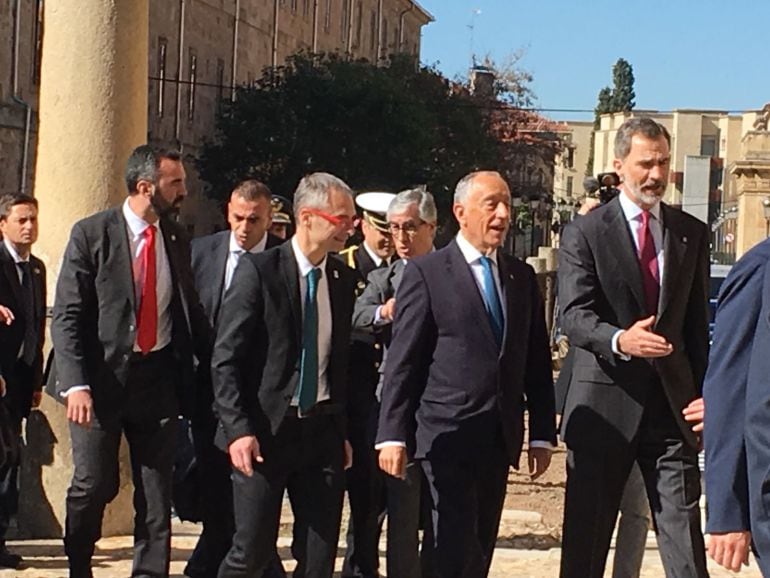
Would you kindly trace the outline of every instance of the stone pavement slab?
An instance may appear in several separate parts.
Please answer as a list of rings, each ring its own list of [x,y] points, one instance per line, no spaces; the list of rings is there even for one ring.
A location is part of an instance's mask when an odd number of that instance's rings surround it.
[[[545,547],[538,543],[526,548],[504,546],[505,541],[501,540],[495,554],[489,578],[557,578],[561,550],[557,547]],[[67,567],[61,540],[26,540],[8,543],[12,550],[24,556],[27,564],[23,570],[0,570],[0,578],[67,578]],[[98,544],[94,572],[95,578],[119,578],[130,576],[132,552],[132,537],[125,536],[102,539]],[[176,522],[173,529],[171,577],[181,578],[185,563],[196,542],[200,527],[193,524]],[[654,540],[648,540],[641,578],[660,578],[664,575]],[[738,575],[743,578],[762,578],[755,564],[737,575],[711,565],[710,569],[712,578],[725,578]],[[525,525],[529,524],[531,530],[536,530],[538,521],[535,515],[514,513],[506,514],[507,524],[516,521]],[[282,536],[279,540],[279,552],[288,570],[295,564],[290,559],[289,538]],[[341,567],[345,544],[341,542],[337,570]],[[383,557],[381,563],[384,575],[385,562]],[[381,542],[381,553],[384,553],[385,544]]]

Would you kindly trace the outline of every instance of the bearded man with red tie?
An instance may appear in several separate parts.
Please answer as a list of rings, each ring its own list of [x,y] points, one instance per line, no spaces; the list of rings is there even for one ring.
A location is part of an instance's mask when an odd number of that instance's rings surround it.
[[[54,386],[56,396],[66,403],[72,441],[74,472],[66,501],[65,551],[68,558],[71,578],[91,578],[91,561],[95,543],[100,537],[104,507],[117,495],[119,485],[118,452],[122,433],[129,443],[134,487],[135,533],[133,576],[162,577],[169,573],[171,481],[178,415],[185,412],[183,402],[193,397],[181,388],[193,383],[193,355],[205,364],[210,353],[211,331],[194,287],[190,265],[190,249],[181,227],[168,217],[177,211],[186,195],[185,172],[179,154],[145,145],[134,150],[127,163],[126,180],[129,195],[122,204],[75,223],[63,260],[57,285],[51,334],[55,351],[55,367],[48,384]]]
[[[622,180],[618,197],[566,227],[560,244],[559,283],[563,327],[575,351],[574,366],[562,420],[562,436],[569,449],[561,571],[561,578],[598,578],[602,577],[622,492],[635,460],[643,473],[667,578],[708,577],[699,511],[700,481],[697,459],[700,424],[692,409],[699,406],[708,353],[708,310],[709,233],[704,223],[661,202],[666,190],[670,166],[670,138],[665,128],[648,118],[631,118],[620,127],[616,136],[614,167]]]

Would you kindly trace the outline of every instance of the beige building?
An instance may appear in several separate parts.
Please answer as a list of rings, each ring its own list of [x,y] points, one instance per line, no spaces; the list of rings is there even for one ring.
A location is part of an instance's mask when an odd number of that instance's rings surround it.
[[[557,155],[554,174],[554,197],[565,202],[571,202],[582,197],[583,193],[583,181],[586,176],[587,165],[590,154],[590,142],[593,129],[593,122],[587,121],[569,121],[560,124],[564,128],[559,132],[563,145],[561,153]]]
[[[232,98],[236,86],[251,82],[260,77],[265,67],[283,64],[288,56],[300,50],[344,54],[377,62],[395,53],[408,53],[419,57],[422,27],[434,18],[414,0],[164,0],[150,2],[148,126],[148,141],[180,149],[187,158],[189,197],[182,216],[191,231],[197,234],[208,233],[222,221],[219,209],[208,204],[192,163],[204,139],[214,134],[216,113],[222,101]],[[0,12],[0,38],[5,38],[0,55],[0,163],[0,193],[17,190],[32,191],[37,127],[37,101],[40,55],[43,36],[43,0],[12,0],[7,3],[10,9]]]

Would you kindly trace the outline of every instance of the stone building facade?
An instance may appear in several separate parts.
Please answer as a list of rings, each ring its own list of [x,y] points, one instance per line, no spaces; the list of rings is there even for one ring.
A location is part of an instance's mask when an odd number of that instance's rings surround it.
[[[344,54],[377,62],[394,53],[405,52],[419,57],[422,27],[434,18],[414,0],[163,0],[150,2],[148,125],[148,142],[181,149],[187,160],[189,196],[182,217],[192,234],[206,234],[222,223],[220,208],[208,203],[191,161],[195,158],[204,139],[214,134],[216,113],[221,102],[232,97],[236,86],[251,82],[260,77],[265,67],[280,65],[292,54],[300,50]],[[44,20],[44,0],[9,0],[0,9],[0,118],[0,193],[23,189],[31,192],[35,155],[39,72]]]

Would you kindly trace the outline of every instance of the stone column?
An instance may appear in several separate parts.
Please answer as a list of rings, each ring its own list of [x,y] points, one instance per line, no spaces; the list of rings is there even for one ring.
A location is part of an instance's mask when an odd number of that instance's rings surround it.
[[[59,0],[45,4],[45,38],[42,57],[37,162],[34,192],[40,203],[40,239],[33,250],[47,265],[49,305],[53,300],[55,283],[60,271],[62,254],[75,221],[120,202],[126,194],[123,176],[126,159],[134,147],[147,140],[148,50],[149,21],[148,0]],[[63,406],[45,395],[41,410],[29,420],[26,433],[29,447],[22,469],[19,535],[29,537],[59,537],[64,526],[65,497],[72,470],[70,439]],[[131,533],[133,521],[127,450],[123,443],[121,459],[121,492],[105,514],[104,535]]]
[[[742,150],[741,159],[733,163],[729,168],[731,174],[735,175],[737,184],[738,214],[736,236],[736,260],[753,246],[767,238],[767,224],[764,214],[763,200],[770,197],[770,133],[765,130],[747,132],[742,141]]]

